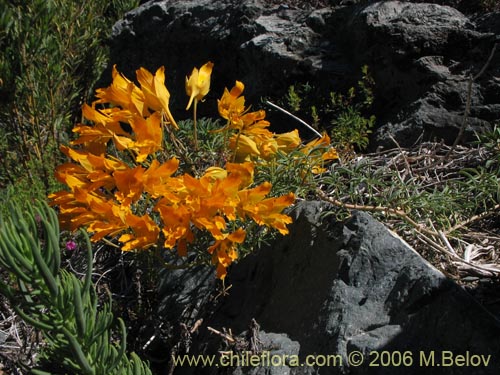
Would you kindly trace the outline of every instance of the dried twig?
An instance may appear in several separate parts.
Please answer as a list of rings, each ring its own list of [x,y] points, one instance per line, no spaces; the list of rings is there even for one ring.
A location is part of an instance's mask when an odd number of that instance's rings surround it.
[[[207,330],[221,337],[225,340],[230,343],[235,343],[236,341],[232,336],[225,333],[217,330],[211,327],[207,327]]]
[[[420,232],[425,233],[432,236],[436,236],[438,234],[436,232],[428,230],[422,225],[418,223],[408,216],[404,211],[395,209],[389,207],[377,206],[350,204],[342,202],[336,199],[332,198],[328,196],[322,191],[318,189],[317,193],[320,197],[322,199],[338,207],[350,210],[356,210],[372,212],[380,212],[395,215],[399,217],[410,224]]]
[[[497,47],[499,43],[497,41],[493,46],[489,56],[486,62],[482,68],[479,73],[474,76],[471,75],[468,82],[467,92],[466,105],[463,117],[461,126],[453,144],[448,152],[445,156],[445,161],[449,157],[451,153],[460,142],[461,141],[466,128],[471,106],[472,88],[473,83],[485,72],[491,61],[495,53]]]
[[[286,114],[305,126],[310,130],[316,134],[317,136],[321,138],[322,136],[319,132],[310,125],[303,120],[287,111],[279,106],[269,101],[266,101],[266,103],[276,109],[277,109]]]
[[[445,234],[449,234],[457,230],[465,227],[475,222],[498,213],[498,211],[500,208],[500,204],[496,204],[492,209],[493,210],[483,212],[479,214],[475,215],[468,219],[462,222],[457,224],[444,232]]]

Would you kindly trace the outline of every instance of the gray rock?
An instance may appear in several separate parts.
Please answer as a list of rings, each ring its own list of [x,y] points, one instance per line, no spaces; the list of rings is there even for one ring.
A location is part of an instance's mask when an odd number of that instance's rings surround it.
[[[140,65],[152,70],[165,65],[174,113],[179,118],[189,118],[189,113],[185,112],[184,79],[194,66],[200,66],[211,59],[215,64],[212,88],[204,105],[199,107],[200,115],[216,115],[216,99],[222,94],[224,87],[232,87],[236,79],[246,83],[245,95],[250,103],[256,103],[262,97],[272,96],[278,98],[284,95],[291,84],[308,82],[327,98],[331,90],[342,91],[355,85],[362,65],[368,64],[376,82],[374,113],[378,120],[371,146],[393,147],[392,135],[401,146],[409,146],[417,140],[444,140],[449,143],[454,140],[462,123],[465,106],[466,84],[470,75],[477,74],[485,62],[498,34],[500,14],[496,13],[470,18],[451,7],[434,4],[397,1],[332,1],[331,6],[319,9],[274,4],[261,0],[232,1],[228,0],[165,0],[148,2],[128,14],[114,26],[111,41],[111,63],[131,77]],[[472,99],[473,103],[465,136],[466,141],[473,140],[474,132],[486,129],[500,117],[500,81],[500,53],[496,54],[489,68],[475,84]],[[272,113],[270,118],[276,131],[286,131],[299,125]]]
[[[337,366],[324,367],[288,366],[279,369],[282,373],[299,374],[317,373],[322,374],[421,374],[423,370],[431,374],[470,374],[471,368],[454,366],[448,367],[422,367],[420,361],[435,356],[435,363],[440,363],[442,352],[457,355],[471,354],[491,356],[487,367],[474,367],[474,374],[496,374],[500,363],[500,320],[482,307],[465,291],[434,268],[404,242],[365,212],[357,212],[345,223],[336,222],[326,215],[331,207],[321,202],[300,202],[292,213],[295,218],[288,236],[281,238],[269,247],[247,257],[231,268],[226,283],[232,285],[229,296],[224,297],[214,311],[207,316],[198,336],[193,342],[195,353],[216,353],[223,340],[215,337],[206,330],[206,325],[220,330],[227,328],[237,335],[245,336],[252,318],[259,323],[264,332],[277,332],[280,344],[274,347],[289,354],[298,353],[302,362],[309,355],[339,355]],[[369,360],[377,362],[374,351],[401,354],[405,352],[413,362],[411,367],[368,367]],[[348,366],[349,356],[354,350],[364,354],[366,360],[361,367]],[[226,369],[230,373],[271,374],[268,368]],[[218,373],[216,369],[182,368],[179,373]],[[176,309],[174,301],[170,298],[170,308]]]
[[[379,88],[376,93],[380,125],[374,135],[373,146],[395,147],[392,137],[402,146],[408,147],[419,141],[442,141],[452,144],[463,122],[469,78],[481,70],[495,41],[495,34],[487,31],[494,27],[483,27],[479,32],[471,20],[454,8],[432,4],[391,1],[370,4],[355,14],[346,28],[346,34],[352,36],[348,42],[359,52],[355,54],[355,61],[369,63]],[[489,130],[493,117],[499,118],[497,108],[489,107],[487,112],[481,112],[480,107],[490,101],[498,103],[498,82],[493,78],[500,73],[498,53],[486,72],[474,84],[472,95],[472,106],[465,133],[464,141],[475,140],[474,133]]]
[[[130,76],[141,65],[153,70],[162,65],[166,66],[167,80],[172,96],[172,103],[182,115],[186,102],[184,94],[184,77],[189,74],[194,66],[200,66],[211,59],[215,64],[211,92],[207,98],[208,104],[200,107],[201,112],[216,107],[215,100],[222,94],[224,87],[232,87],[236,79],[246,83],[245,95],[252,102],[257,102],[261,96],[285,94],[289,84],[295,81],[305,81],[309,77],[319,74],[323,78],[335,71],[341,75],[350,69],[346,60],[340,56],[325,63],[324,50],[331,50],[331,42],[318,32],[324,29],[325,13],[320,11],[306,11],[278,5],[270,6],[259,0],[231,1],[218,0],[214,1],[197,1],[170,0],[149,2],[129,13],[113,27],[113,35],[111,41],[111,64],[117,63],[120,69]]]
[[[293,368],[297,366],[299,353],[300,347],[298,343],[289,339],[287,335],[283,334],[267,333],[260,330],[259,338],[261,346],[267,351],[265,356],[261,356],[257,361],[263,365],[255,366],[248,365],[234,366],[228,372],[235,375],[288,375],[294,373]],[[229,362],[236,365],[238,363],[238,359]],[[247,359],[246,354],[242,354],[243,358],[249,362]],[[242,359],[239,363],[244,363]],[[252,355],[250,352],[248,355]]]

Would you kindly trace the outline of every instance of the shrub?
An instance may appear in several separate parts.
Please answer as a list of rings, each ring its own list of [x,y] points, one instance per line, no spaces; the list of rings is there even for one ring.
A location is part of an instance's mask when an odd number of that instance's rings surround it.
[[[90,1],[64,0],[38,0],[2,2],[0,6],[0,47],[2,51],[0,58],[0,137],[3,141],[0,145],[0,189],[11,183],[18,190],[28,189],[38,197],[54,190],[52,172],[59,159],[58,146],[68,141],[71,125],[78,117],[80,103],[86,101],[103,70],[106,62],[107,50],[104,44],[110,25],[127,10],[137,5],[137,0]]]
[[[30,371],[34,375],[64,374],[114,374],[118,375],[135,374],[151,374],[147,364],[143,363],[135,354],[126,355],[126,330],[123,321],[119,320],[120,344],[113,344],[116,335],[111,328],[115,324],[111,309],[111,302],[100,306],[92,282],[92,250],[87,236],[87,270],[83,282],[73,274],[60,269],[59,225],[56,213],[45,204],[37,204],[27,212],[23,212],[16,204],[11,202],[8,216],[0,216],[0,264],[10,275],[8,282],[0,279],[0,291],[9,301],[15,312],[24,320],[42,332],[46,342],[38,356],[38,366]]]

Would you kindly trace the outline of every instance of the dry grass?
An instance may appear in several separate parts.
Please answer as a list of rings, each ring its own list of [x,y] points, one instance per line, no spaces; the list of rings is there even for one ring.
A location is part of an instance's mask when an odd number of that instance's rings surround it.
[[[0,294],[0,375],[6,374],[13,375],[23,375],[29,373],[20,365],[23,364],[29,368],[34,364],[37,352],[40,346],[39,334],[34,328],[28,325],[17,316],[3,296]]]

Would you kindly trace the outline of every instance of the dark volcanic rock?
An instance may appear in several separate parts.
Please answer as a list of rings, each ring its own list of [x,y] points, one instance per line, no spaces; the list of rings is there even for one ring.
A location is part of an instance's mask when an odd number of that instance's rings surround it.
[[[355,85],[362,65],[368,64],[376,82],[374,111],[377,118],[377,130],[373,135],[372,146],[394,147],[393,136],[401,146],[409,146],[418,140],[444,140],[449,143],[453,142],[463,121],[469,78],[479,73],[486,61],[499,33],[500,12],[466,16],[452,7],[420,2],[396,1],[330,1],[331,6],[316,9],[303,2],[301,7],[260,0],[187,0],[148,1],[114,26],[111,44],[111,64],[115,64],[130,77],[140,65],[152,70],[162,65],[166,66],[168,88],[171,92],[174,112],[179,119],[190,116],[184,110],[187,100],[184,96],[184,78],[193,68],[210,60],[215,63],[212,88],[204,105],[200,107],[201,115],[216,115],[216,98],[221,96],[224,87],[232,87],[236,79],[246,83],[245,93],[249,103],[257,103],[261,96],[282,97],[291,84],[308,82],[327,98],[331,90],[341,91]],[[500,116],[500,51],[496,52],[486,71],[473,83],[470,115],[464,140],[472,140],[474,132],[489,128]],[[287,118],[273,116],[274,130],[286,130],[298,126]],[[433,1],[444,4],[456,4],[462,9],[468,9],[465,1]]]
[[[294,211],[295,221],[291,226],[289,235],[278,240],[274,245],[244,259],[230,270],[227,283],[233,285],[228,296],[221,298],[210,314],[200,315],[206,319],[193,341],[192,353],[215,353],[223,347],[221,338],[210,334],[205,327],[209,326],[221,331],[225,328],[242,337],[248,337],[248,328],[254,318],[264,332],[276,332],[278,344],[260,347],[264,350],[283,350],[289,355],[299,355],[302,362],[308,354],[339,354],[343,366],[319,368],[284,366],[279,373],[302,374],[314,373],[325,374],[422,374],[421,353],[427,357],[434,353],[436,363],[441,363],[441,352],[457,355],[476,354],[490,358],[488,366],[474,367],[474,374],[496,374],[500,363],[500,321],[481,307],[469,294],[430,265],[405,243],[366,213],[357,212],[345,223],[333,222],[323,215],[330,208],[321,202],[301,202]],[[370,351],[411,352],[412,365],[404,368],[392,366],[368,367],[368,360],[376,358]],[[471,367],[425,367],[425,374],[471,374]],[[365,354],[366,361],[361,367],[349,367],[347,358],[354,350]],[[269,368],[226,369],[230,374],[244,373],[259,374],[272,373]],[[179,373],[219,373],[220,368],[178,368]],[[176,300],[166,296],[170,310],[178,309]]]
[[[200,66],[209,60],[215,63],[211,91],[207,99],[208,104],[199,107],[202,112],[212,109],[212,115],[216,108],[215,100],[222,94],[224,87],[232,87],[236,79],[246,83],[245,95],[255,104],[261,96],[279,96],[284,94],[290,84],[296,81],[304,81],[313,76],[315,81],[326,80],[331,81],[345,76],[351,69],[341,54],[335,51],[335,46],[321,33],[325,28],[325,11],[307,11],[279,5],[265,6],[258,0],[234,1],[212,0],[179,1],[152,1],[127,14],[124,19],[114,26],[111,44],[111,62],[130,76],[141,65],[153,70],[162,65],[166,66],[167,80],[175,107],[182,117],[186,103],[184,92],[184,77],[189,74],[194,66]],[[325,54],[337,57],[328,59]]]
[[[350,43],[356,51],[352,56],[356,61],[367,63],[372,69],[378,88],[376,93],[380,127],[375,134],[375,145],[394,146],[391,135],[403,146],[410,146],[418,140],[443,140],[452,144],[462,123],[467,99],[469,78],[481,70],[495,41],[494,33],[479,32],[469,18],[453,8],[432,4],[417,4],[397,1],[375,2],[364,8],[352,18],[352,22],[347,27]],[[465,137],[472,141],[474,131],[488,130],[489,124],[500,116],[496,91],[500,93],[500,82],[494,77],[499,74],[500,59],[498,53],[483,75],[474,82],[471,92],[471,111]]]

